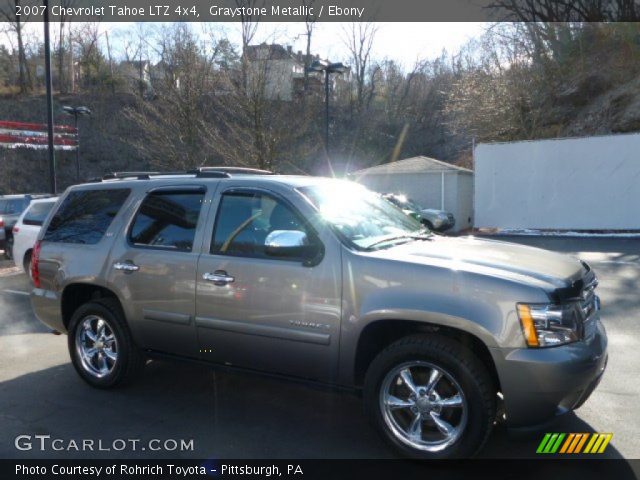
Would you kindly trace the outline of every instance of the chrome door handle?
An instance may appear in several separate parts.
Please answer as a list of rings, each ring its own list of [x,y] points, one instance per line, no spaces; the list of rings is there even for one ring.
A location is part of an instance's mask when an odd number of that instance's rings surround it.
[[[131,272],[138,271],[140,267],[132,263],[124,263],[118,262],[113,265],[114,269],[123,271],[127,272]]]
[[[227,274],[227,272],[219,270],[212,273],[207,272],[202,275],[203,280],[214,282],[213,283],[218,286],[223,286],[228,284],[234,282],[235,278]]]

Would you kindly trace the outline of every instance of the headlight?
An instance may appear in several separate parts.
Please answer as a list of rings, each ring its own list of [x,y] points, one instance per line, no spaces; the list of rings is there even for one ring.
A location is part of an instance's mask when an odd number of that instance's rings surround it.
[[[551,347],[571,343],[580,339],[582,334],[582,317],[579,302],[560,305],[544,304],[526,304],[518,303],[517,308],[518,315],[528,347]]]

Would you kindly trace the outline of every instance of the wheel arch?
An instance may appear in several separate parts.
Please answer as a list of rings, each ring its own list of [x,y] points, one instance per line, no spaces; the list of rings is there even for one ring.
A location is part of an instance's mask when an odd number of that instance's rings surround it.
[[[25,271],[25,273],[29,274],[28,267],[27,259],[30,259],[32,254],[33,248],[34,247],[31,247],[26,250],[23,255],[22,262],[23,268]]]
[[[90,301],[108,298],[116,300],[122,310],[122,303],[116,293],[106,287],[87,283],[71,283],[63,289],[61,297],[61,313],[64,326],[67,331],[71,319],[75,311],[82,305]]]
[[[382,350],[396,341],[406,336],[418,334],[431,335],[435,334],[453,339],[476,355],[485,366],[498,391],[501,391],[500,382],[495,363],[488,347],[480,338],[471,333],[454,327],[412,320],[392,319],[381,319],[370,323],[364,327],[358,339],[354,364],[353,379],[356,386],[361,387],[364,381],[364,377],[369,366],[373,360]]]

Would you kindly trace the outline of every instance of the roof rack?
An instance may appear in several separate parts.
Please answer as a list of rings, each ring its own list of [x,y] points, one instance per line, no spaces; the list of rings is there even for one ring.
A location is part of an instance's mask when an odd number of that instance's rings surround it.
[[[152,177],[157,176],[168,176],[193,175],[197,178],[228,178],[234,175],[242,174],[257,175],[273,175],[272,171],[242,167],[222,167],[200,167],[184,171],[135,171],[113,172],[91,180],[93,182],[98,182],[112,180],[132,179],[143,180],[148,180]]]
[[[191,172],[204,173],[214,172],[219,172],[233,175],[234,174],[266,175],[273,175],[274,173],[268,170],[258,169],[245,167],[223,166],[214,166],[212,167],[200,167],[194,170],[189,171]]]

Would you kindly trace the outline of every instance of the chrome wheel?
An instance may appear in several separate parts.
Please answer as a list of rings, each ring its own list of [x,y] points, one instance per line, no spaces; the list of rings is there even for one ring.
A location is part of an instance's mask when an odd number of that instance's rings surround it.
[[[109,324],[102,318],[95,315],[89,315],[83,319],[76,331],[75,340],[76,352],[83,368],[86,372],[97,378],[103,378],[112,372],[118,360],[118,344],[113,331]]]
[[[467,424],[468,406],[462,389],[456,380],[447,372],[441,368],[427,362],[415,361],[398,365],[386,375],[381,385],[379,402],[385,423],[397,439],[410,447],[427,452],[439,452],[454,444],[461,436]]]

